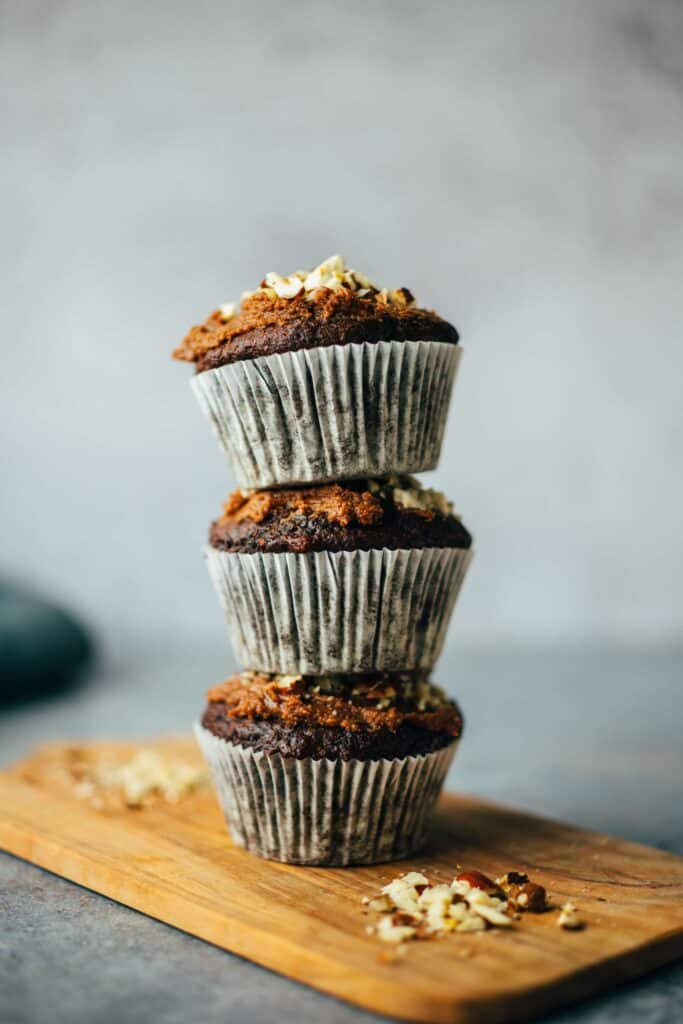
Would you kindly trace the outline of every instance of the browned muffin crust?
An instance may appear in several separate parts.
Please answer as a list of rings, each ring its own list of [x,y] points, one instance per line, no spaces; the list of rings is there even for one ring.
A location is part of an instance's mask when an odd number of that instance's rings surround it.
[[[223,514],[210,527],[209,541],[213,547],[224,551],[245,553],[329,551],[442,547],[470,548],[472,537],[458,518],[427,509],[402,507],[393,500],[393,488],[386,486],[371,492],[368,481],[350,481],[342,483],[317,485],[273,491],[261,491],[246,495],[239,491],[234,492],[224,506]]]
[[[290,351],[335,345],[386,340],[409,341],[428,340],[456,344],[459,336],[455,328],[432,311],[410,306],[391,305],[380,292],[363,297],[345,289],[335,291],[322,287],[312,296],[300,295],[287,300],[260,291],[244,299],[237,314],[226,321],[219,310],[214,311],[203,324],[193,326],[173,354],[174,358],[195,362],[198,373],[237,361]]]
[[[347,676],[342,683],[338,677],[287,677],[256,673],[241,673],[210,691],[201,724],[215,735],[229,742],[274,754],[297,758],[377,759],[422,755],[445,747],[461,736],[463,721],[459,708],[436,687],[408,673],[391,676],[357,677]]]
[[[404,724],[434,732],[444,732],[455,738],[461,734],[462,718],[458,708],[438,688],[411,674],[336,677],[286,676],[253,672],[246,672],[233,676],[207,693],[208,704],[221,704],[228,718],[273,719],[292,726],[303,723],[323,727],[337,727],[351,732],[387,729],[394,732]]]

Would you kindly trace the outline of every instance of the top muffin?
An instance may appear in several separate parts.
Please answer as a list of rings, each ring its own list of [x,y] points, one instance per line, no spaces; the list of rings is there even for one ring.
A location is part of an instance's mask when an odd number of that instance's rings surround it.
[[[228,303],[213,312],[203,324],[192,327],[173,354],[174,358],[196,363],[198,373],[243,360],[306,349],[386,340],[458,343],[458,330],[434,312],[417,307],[413,296],[407,288],[392,290],[377,287],[362,273],[346,267],[341,256],[333,256],[311,271],[298,271],[287,277],[269,272],[257,290],[243,293],[241,304]]]

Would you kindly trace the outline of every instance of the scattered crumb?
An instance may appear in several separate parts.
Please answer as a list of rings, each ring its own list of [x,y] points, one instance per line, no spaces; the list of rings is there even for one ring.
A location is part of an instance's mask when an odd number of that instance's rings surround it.
[[[207,773],[203,767],[143,747],[125,761],[97,760],[73,750],[66,769],[74,795],[78,798],[88,802],[94,809],[100,810],[124,806],[133,809],[144,807],[153,797],[160,797],[168,803],[175,803],[188,793],[196,789],[207,780]]]
[[[377,957],[378,961],[383,964],[392,964],[404,957],[406,952],[406,945],[399,945],[392,948],[384,949],[380,950]]]
[[[364,896],[360,902],[378,916],[376,924],[367,926],[365,931],[397,950],[403,951],[409,941],[441,938],[451,932],[481,935],[487,932],[500,935],[504,929],[514,929],[514,922],[531,913],[540,913],[549,909],[545,888],[530,880],[526,874],[511,871],[493,881],[478,871],[459,872],[450,884],[431,882],[426,872],[412,871],[393,879],[383,886],[380,893],[374,897]],[[577,930],[584,927],[573,904],[567,903],[562,907],[557,923],[563,928]],[[472,956],[472,949],[465,948],[457,955]],[[391,962],[392,958],[380,955],[381,962]]]
[[[566,902],[562,907],[559,915],[557,921],[558,926],[567,930],[581,930],[585,925],[578,915],[577,908],[570,902]]]

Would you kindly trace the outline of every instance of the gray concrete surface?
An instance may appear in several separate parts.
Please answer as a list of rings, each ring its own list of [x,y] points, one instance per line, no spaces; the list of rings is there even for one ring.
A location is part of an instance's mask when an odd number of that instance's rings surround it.
[[[683,654],[612,653],[569,649],[469,653],[443,663],[438,675],[462,700],[468,728],[448,785],[683,853],[683,766],[681,681],[683,677]],[[259,1022],[358,1024],[372,1017],[279,977],[3,854],[0,858],[0,1021],[4,1024],[117,1024],[122,1021],[150,1024],[255,1024]],[[198,712],[200,690],[223,675],[225,659],[218,653],[211,657],[132,664],[101,675],[76,694],[0,715],[0,760],[7,764],[38,742],[59,737],[140,736],[184,729]],[[609,1024],[672,1024],[683,1017],[683,965],[676,965],[601,999],[549,1018],[556,1024]]]

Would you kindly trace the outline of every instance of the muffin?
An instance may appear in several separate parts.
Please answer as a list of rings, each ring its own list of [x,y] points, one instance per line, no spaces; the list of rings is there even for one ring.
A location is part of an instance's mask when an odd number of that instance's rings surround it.
[[[230,461],[240,487],[248,489],[384,475],[391,472],[412,473],[435,468],[439,458],[450,397],[460,355],[457,329],[434,313],[417,307],[408,289],[378,289],[363,274],[347,268],[340,256],[331,257],[310,272],[300,271],[286,278],[270,272],[257,290],[243,293],[241,305],[226,304],[211,314],[203,324],[191,328],[173,357],[197,364],[192,386]]]
[[[222,516],[212,524],[206,554],[209,572],[224,611],[237,656],[244,666],[264,672],[319,674],[431,670],[441,650],[448,622],[471,558],[471,536],[442,493],[424,488],[411,477],[390,477],[384,480],[372,479],[252,493],[235,492],[225,504]]]
[[[346,865],[396,859],[414,853],[426,840],[432,810],[462,732],[462,716],[456,704],[421,674],[354,676],[317,676],[270,674],[249,671],[233,677],[210,691],[197,736],[209,764],[223,810],[235,842],[264,857],[294,863]]]

